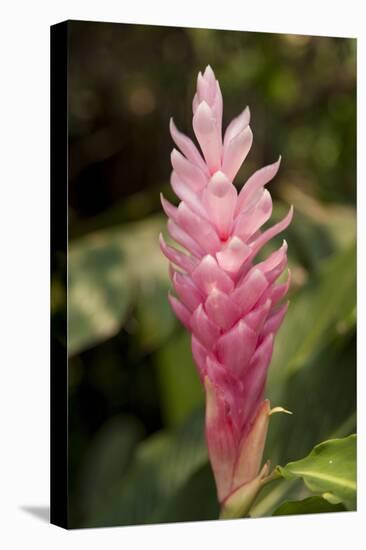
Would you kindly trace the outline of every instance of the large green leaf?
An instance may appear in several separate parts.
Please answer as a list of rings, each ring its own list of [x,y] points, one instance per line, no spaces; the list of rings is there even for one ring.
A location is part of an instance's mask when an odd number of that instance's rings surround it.
[[[193,361],[191,349],[191,340],[189,334],[183,329],[179,329],[176,334],[172,337],[158,350],[154,356],[157,368],[164,417],[167,425],[178,425],[204,398],[204,392],[198,376],[197,369]]]
[[[321,497],[317,496],[313,496],[299,501],[291,501],[285,502],[278,508],[274,511],[273,516],[294,515],[306,514],[321,513],[327,513],[344,511],[345,509],[342,504],[332,504],[325,499]]]
[[[355,257],[356,251],[355,242],[347,249],[323,262],[318,272],[313,275],[306,286],[301,289],[291,304],[283,327],[276,338],[276,349],[271,368],[271,375],[277,374],[275,382],[277,393],[281,393],[282,389],[280,381],[299,369],[314,352],[331,340],[334,335],[341,334],[345,331],[347,321],[354,319],[356,285],[355,270]],[[273,396],[275,393],[274,388],[272,388]]]
[[[284,464],[292,460],[297,460],[309,453],[317,442],[335,437],[342,437],[355,430],[356,386],[356,358],[355,331],[352,329],[344,335],[335,338],[321,349],[315,350],[301,368],[292,373],[288,374],[287,378],[278,377],[282,388],[274,388],[279,394],[279,398],[272,398],[271,391],[274,385],[270,386],[268,393],[271,397],[273,406],[281,405],[294,413],[290,415],[275,415],[271,418],[265,453],[265,457],[271,459],[272,463]],[[276,379],[272,379],[273,385]]]
[[[137,302],[137,312],[131,327],[132,332],[141,333],[142,344],[151,345],[168,335],[174,325],[174,321],[166,297],[168,287],[167,264],[159,248],[158,236],[163,226],[163,218],[155,217],[144,221],[90,234],[72,242],[69,248],[68,310],[69,314],[68,336],[69,352],[75,354],[112,336],[119,330],[132,306]]]
[[[147,439],[138,446],[129,467],[123,476],[116,480],[116,487],[110,499],[105,499],[94,513],[85,519],[84,526],[125,525],[151,523],[158,523],[163,516],[170,515],[170,521],[182,521],[180,514],[182,497],[179,497],[185,485],[197,471],[207,463],[207,452],[203,432],[203,412],[200,408],[197,412],[192,413],[176,431],[171,433],[165,432],[158,433]],[[177,507],[176,514],[170,507],[170,503]],[[212,485],[209,490],[212,495]]]
[[[135,418],[123,415],[119,415],[110,419],[96,434],[86,452],[86,456],[83,466],[80,484],[78,488],[81,496],[82,508],[81,512],[83,516],[89,517],[97,513],[102,503],[115,499],[116,488],[115,481],[123,476],[130,461],[135,447],[143,435],[142,426]]]
[[[319,274],[313,276],[311,282],[295,295],[283,325],[276,338],[274,358],[270,367],[267,394],[274,406],[280,405],[294,412],[293,416],[276,415],[271,420],[266,455],[275,463],[285,463],[307,454],[318,441],[329,439],[354,412],[355,408],[356,361],[355,348],[355,318],[354,314],[355,302],[355,251],[353,246],[339,255],[324,262]],[[355,427],[351,424],[348,428],[348,433]],[[332,391],[328,391],[331,384]]]
[[[326,441],[316,446],[307,457],[301,460],[290,463],[283,467],[276,467],[282,476],[289,479],[302,478],[309,489],[314,492],[322,494],[325,499],[332,502],[339,501],[344,503],[345,507],[349,510],[356,510],[356,435],[353,434],[345,438]]]

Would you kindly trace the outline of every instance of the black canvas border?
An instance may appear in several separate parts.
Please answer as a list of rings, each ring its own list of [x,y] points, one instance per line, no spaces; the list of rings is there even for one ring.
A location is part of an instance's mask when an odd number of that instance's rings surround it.
[[[67,258],[68,246],[68,217],[67,213],[68,199],[68,21],[51,26],[50,33],[50,53],[51,65],[50,69],[51,141],[51,206],[51,280],[60,256]],[[51,384],[50,391],[51,395],[50,442],[50,522],[64,528],[68,528],[69,524],[68,501],[68,370],[67,345],[67,306],[65,302],[62,318],[58,320],[58,333],[65,337],[65,342],[61,343],[55,332],[55,321],[51,318],[51,369],[50,378]],[[67,282],[67,263],[66,261],[64,277]]]

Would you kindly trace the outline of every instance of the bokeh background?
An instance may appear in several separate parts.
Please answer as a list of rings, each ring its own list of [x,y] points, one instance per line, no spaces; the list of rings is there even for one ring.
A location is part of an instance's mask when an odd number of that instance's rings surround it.
[[[191,105],[197,73],[210,63],[219,79],[224,98],[224,125],[248,104],[252,112],[253,147],[236,180],[240,187],[252,172],[282,156],[281,170],[269,188],[275,201],[273,221],[280,218],[292,202],[296,217],[284,234],[289,244],[289,262],[293,275],[290,308],[277,340],[267,390],[272,403],[294,411],[292,416],[275,415],[271,422],[265,457],[281,464],[304,457],[316,443],[331,437],[341,437],[355,431],[356,415],[355,314],[356,84],[356,41],[351,39],[86,22],[69,22],[69,296],[69,484],[70,523],[74,527],[217,519],[218,509],[202,431],[204,397],[191,357],[189,337],[173,317],[166,298],[169,284],[167,263],[158,247],[158,234],[166,228],[159,201],[160,190],[174,202],[169,186],[171,139],[167,128],[171,115],[180,129],[192,136]],[[284,499],[306,497],[306,490],[298,482],[273,483],[253,507],[252,516],[270,515]],[[66,258],[60,254],[52,283],[52,313],[56,324],[64,319],[66,295]],[[66,345],[61,322],[58,338]]]

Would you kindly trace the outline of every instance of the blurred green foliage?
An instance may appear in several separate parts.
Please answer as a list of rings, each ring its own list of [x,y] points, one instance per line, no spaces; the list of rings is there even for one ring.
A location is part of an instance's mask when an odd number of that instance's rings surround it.
[[[356,42],[350,39],[82,22],[69,22],[69,92],[69,272],[68,276],[69,336],[70,521],[73,527],[216,519],[219,513],[203,436],[203,394],[191,356],[189,338],[172,315],[166,297],[170,285],[167,264],[158,247],[158,234],[166,228],[159,201],[159,191],[174,200],[169,187],[171,141],[167,127],[172,114],[179,128],[191,135],[191,104],[197,72],[210,63],[219,79],[224,98],[224,125],[248,104],[252,112],[253,147],[236,180],[239,187],[254,170],[283,155],[281,170],[269,189],[275,199],[274,221],[294,203],[295,219],[284,235],[289,244],[289,261],[293,276],[289,312],[277,338],[267,391],[273,405],[281,405],[293,411],[293,416],[275,415],[271,422],[265,454],[275,464],[301,459],[322,440],[347,435],[355,430],[355,195],[355,146]],[[304,499],[297,512],[306,514],[310,494],[296,479],[266,488],[253,509],[252,515],[269,515],[287,500]],[[54,319],[62,318],[66,295],[64,277],[65,259],[61,257],[52,284]],[[323,512],[328,505],[319,500],[313,505]]]

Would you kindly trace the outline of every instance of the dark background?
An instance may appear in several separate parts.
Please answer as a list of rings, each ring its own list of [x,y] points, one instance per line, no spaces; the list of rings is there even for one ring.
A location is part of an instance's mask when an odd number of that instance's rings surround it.
[[[274,220],[294,204],[295,218],[285,236],[289,243],[289,260],[293,275],[290,309],[277,341],[268,389],[272,402],[295,411],[293,417],[275,416],[271,425],[266,454],[276,464],[300,458],[324,438],[347,435],[355,428],[355,171],[356,41],[350,39],[69,21],[69,361],[70,519],[73,527],[217,518],[215,491],[202,436],[202,392],[191,360],[189,338],[171,314],[166,296],[169,287],[168,266],[158,247],[158,233],[166,227],[159,200],[160,191],[174,201],[169,185],[171,140],[167,126],[172,115],[178,127],[192,137],[191,106],[197,73],[210,63],[220,83],[224,99],[224,126],[249,104],[255,143],[236,180],[239,188],[253,171],[283,155],[280,172],[269,188],[275,200]],[[55,322],[62,320],[66,294],[64,272],[67,259],[60,254],[52,286],[52,306]],[[297,486],[289,484],[271,503],[265,496],[252,515],[266,515],[289,494],[300,494]],[[66,345],[61,331],[58,339]]]

